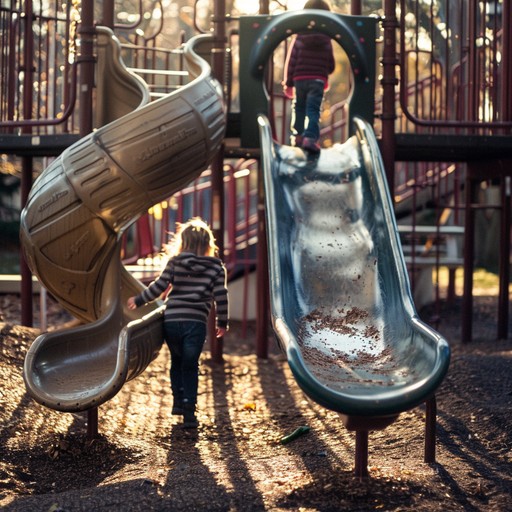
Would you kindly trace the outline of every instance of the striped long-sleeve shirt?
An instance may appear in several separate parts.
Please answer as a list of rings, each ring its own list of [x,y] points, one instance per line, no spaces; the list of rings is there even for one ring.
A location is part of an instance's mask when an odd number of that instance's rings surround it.
[[[164,270],[156,280],[151,283],[148,287],[135,297],[135,305],[140,306],[156,299],[170,288],[166,299],[165,322],[180,321],[197,321],[206,323],[213,301],[215,302],[217,319],[217,326],[227,328],[228,324],[228,298],[225,267],[220,259],[208,256],[197,256],[192,253],[183,252],[169,259]]]

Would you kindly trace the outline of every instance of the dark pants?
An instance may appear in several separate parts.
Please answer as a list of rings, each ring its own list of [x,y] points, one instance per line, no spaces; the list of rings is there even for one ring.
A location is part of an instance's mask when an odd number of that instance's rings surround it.
[[[206,338],[206,324],[201,322],[187,321],[179,322],[165,322],[164,326],[166,342],[171,352],[171,364],[170,373],[171,389],[175,400],[186,400],[193,404],[197,402],[198,382],[198,374],[199,360]]]
[[[301,135],[317,141],[320,135],[320,128],[319,124],[320,118],[320,111],[324,93],[324,82],[321,80],[298,80],[294,82],[295,94],[293,105],[292,128],[294,135]],[[305,123],[306,116],[308,120],[306,127]]]

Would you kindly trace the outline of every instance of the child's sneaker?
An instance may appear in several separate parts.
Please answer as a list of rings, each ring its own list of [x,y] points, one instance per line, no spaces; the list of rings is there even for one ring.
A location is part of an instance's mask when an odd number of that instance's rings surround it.
[[[173,404],[173,405],[171,413],[173,415],[182,415],[184,414],[183,403],[181,400],[175,400]]]
[[[320,145],[313,139],[312,138],[304,137],[302,143],[301,147],[304,149],[313,153],[319,153],[321,149]]]
[[[195,414],[195,404],[190,403],[184,400],[183,405],[183,428],[197,428],[199,424]]]

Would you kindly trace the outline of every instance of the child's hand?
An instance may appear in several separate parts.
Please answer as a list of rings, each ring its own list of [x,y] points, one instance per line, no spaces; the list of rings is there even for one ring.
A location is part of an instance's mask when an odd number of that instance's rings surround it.
[[[223,327],[217,327],[216,330],[216,337],[219,338],[223,337],[227,331],[227,329]]]
[[[133,310],[137,308],[136,304],[135,303],[135,297],[129,297],[127,301],[127,307],[131,310]]]
[[[294,87],[289,87],[285,85],[283,87],[283,91],[286,97],[290,99],[293,99],[294,95]]]

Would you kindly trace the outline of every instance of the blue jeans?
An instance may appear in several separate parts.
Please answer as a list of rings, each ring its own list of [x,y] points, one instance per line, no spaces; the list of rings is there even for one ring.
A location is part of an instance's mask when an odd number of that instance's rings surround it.
[[[171,353],[171,364],[170,373],[171,389],[175,400],[187,400],[194,405],[197,401],[198,383],[198,374],[199,360],[206,338],[207,327],[205,323],[192,321],[180,321],[176,322],[164,322],[165,339]]]
[[[319,123],[321,106],[324,94],[324,82],[321,80],[298,80],[294,82],[295,91],[295,95],[293,103],[292,126],[293,135],[301,135],[318,141],[320,134],[320,128]],[[306,116],[308,120],[306,127],[305,125]]]

